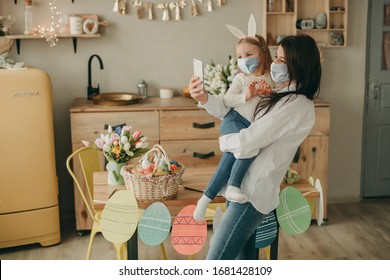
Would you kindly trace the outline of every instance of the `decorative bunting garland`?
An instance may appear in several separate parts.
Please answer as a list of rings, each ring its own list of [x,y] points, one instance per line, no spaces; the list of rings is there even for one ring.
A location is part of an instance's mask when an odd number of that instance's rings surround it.
[[[147,9],[148,9],[148,20],[153,20],[154,17],[153,12],[153,3],[149,2],[145,4]]]
[[[161,21],[170,21],[170,10],[175,13],[174,19],[179,22],[182,18],[182,11],[187,5],[186,0],[179,0],[181,1],[161,2],[155,4],[157,8],[162,11]],[[154,3],[149,2],[145,2],[141,0],[132,0],[132,5],[136,11],[137,19],[143,19],[146,15],[148,20],[153,20],[155,19],[153,11]],[[127,14],[127,0],[114,0],[113,12],[125,15]],[[226,0],[207,0],[207,11],[212,13],[214,9],[213,5],[213,1],[217,1],[217,5],[220,7],[226,4]],[[203,0],[191,0],[191,15],[195,17],[199,15],[196,1],[197,2],[203,5]],[[148,12],[145,15],[145,9]]]
[[[196,0],[192,0],[192,4],[191,11],[193,17],[198,16],[199,12],[198,14],[197,7],[195,1]]]
[[[213,10],[212,4],[212,0],[209,0],[208,3],[207,7],[208,11],[208,12],[212,12]]]
[[[119,13],[123,15],[127,14],[126,13],[127,0],[120,0],[119,3]]]

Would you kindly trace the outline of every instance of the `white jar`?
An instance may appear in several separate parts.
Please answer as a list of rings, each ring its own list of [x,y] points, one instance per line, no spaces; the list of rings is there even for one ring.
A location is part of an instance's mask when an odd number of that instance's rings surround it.
[[[174,91],[172,90],[174,89],[168,88],[161,88],[160,91],[160,98],[165,99],[173,98]]]

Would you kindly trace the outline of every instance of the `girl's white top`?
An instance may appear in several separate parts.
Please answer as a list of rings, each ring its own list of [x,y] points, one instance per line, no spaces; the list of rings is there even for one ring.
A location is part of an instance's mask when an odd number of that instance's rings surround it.
[[[247,101],[245,100],[248,92],[248,88],[249,84],[253,81],[260,82],[260,80],[264,80],[270,85],[273,90],[277,92],[283,88],[282,84],[273,82],[269,73],[265,74],[261,76],[255,76],[247,75],[243,73],[238,73],[234,78],[228,90],[224,96],[224,103],[226,107],[234,108],[241,116],[245,117],[248,121],[252,122],[254,113],[257,105],[261,97],[257,96]]]
[[[279,197],[280,185],[286,172],[288,169],[299,146],[308,135],[314,125],[315,119],[315,114],[314,103],[303,95],[293,96],[291,100],[285,102],[288,97],[282,98],[269,113],[259,119],[263,112],[259,113],[255,121],[247,128],[242,130],[238,133],[229,134],[220,137],[220,151],[233,153],[236,158],[248,158],[257,156],[246,173],[241,186],[241,190],[249,197],[249,202],[259,211],[265,215],[275,209],[279,203]],[[199,107],[204,108],[212,115],[220,119],[230,110],[224,105],[224,95],[209,95],[207,103],[202,106],[199,102]],[[224,196],[226,189],[226,185],[221,192]],[[279,92],[287,92],[286,88]],[[291,86],[290,86],[291,91],[296,89]]]

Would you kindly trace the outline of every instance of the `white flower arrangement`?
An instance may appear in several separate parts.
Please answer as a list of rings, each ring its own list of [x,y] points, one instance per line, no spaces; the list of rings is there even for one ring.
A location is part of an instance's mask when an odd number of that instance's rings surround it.
[[[224,94],[229,88],[235,76],[238,72],[237,63],[236,59],[229,56],[229,60],[228,65],[216,64],[212,60],[210,64],[206,64],[204,71],[204,84],[205,88],[210,94],[214,94],[216,95],[220,94]]]

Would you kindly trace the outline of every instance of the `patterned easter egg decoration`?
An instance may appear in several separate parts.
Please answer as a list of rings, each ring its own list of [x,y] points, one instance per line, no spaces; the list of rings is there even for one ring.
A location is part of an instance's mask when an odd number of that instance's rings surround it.
[[[102,212],[101,221],[101,227],[104,238],[113,243],[123,243],[128,241],[134,233],[137,227],[138,219],[138,206],[136,200],[134,196],[130,191],[124,190],[117,190],[112,194],[104,208]]]
[[[163,203],[159,202],[154,202],[146,208],[139,221],[138,226],[138,234],[141,240],[146,244],[150,246],[155,246],[160,244],[166,239],[169,234],[171,226],[171,216],[169,211],[167,207]]]
[[[278,226],[274,211],[273,211],[268,214],[257,228],[256,230],[255,245],[256,248],[264,248],[268,246],[273,242],[277,235],[277,228]]]
[[[322,12],[318,14],[315,19],[315,28],[318,29],[322,29],[326,28],[327,24],[327,18],[326,13]]]
[[[281,228],[286,234],[290,235],[294,235],[301,234],[306,231],[310,224],[311,220],[311,212],[310,207],[307,201],[300,191],[293,187],[289,186],[282,190],[279,196],[280,202],[276,209],[276,213],[279,224]]]
[[[192,255],[197,253],[201,250],[204,245],[206,241],[207,235],[207,225],[205,221],[195,221],[193,217],[193,213],[195,209],[196,205],[190,205],[183,208],[179,213],[175,219],[172,227],[171,240],[173,246],[175,250],[179,253],[183,255]]]

